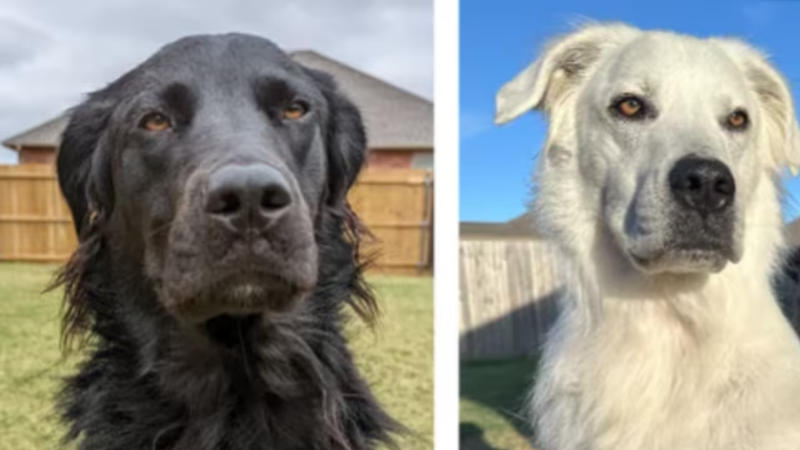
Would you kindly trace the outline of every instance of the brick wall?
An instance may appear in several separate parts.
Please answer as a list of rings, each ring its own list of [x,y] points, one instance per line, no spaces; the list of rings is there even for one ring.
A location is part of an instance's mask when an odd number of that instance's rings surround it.
[[[49,164],[54,161],[55,153],[55,149],[52,147],[23,147],[19,152],[19,164]]]
[[[402,168],[406,169],[410,168],[421,169],[432,169],[432,149],[374,149],[369,152],[367,162],[367,166],[375,168],[388,168],[395,169]]]
[[[367,165],[370,167],[379,168],[411,168],[412,152],[407,150],[372,150],[368,155]]]

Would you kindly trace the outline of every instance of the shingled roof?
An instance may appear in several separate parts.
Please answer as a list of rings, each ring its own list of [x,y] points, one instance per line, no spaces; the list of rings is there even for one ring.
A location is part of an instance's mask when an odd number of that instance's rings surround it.
[[[32,128],[11,137],[2,142],[3,145],[17,151],[22,147],[57,147],[60,143],[61,135],[66,128],[69,118],[69,114],[65,113],[59,116]]]
[[[330,73],[336,80],[340,88],[360,109],[365,122],[370,148],[396,148],[401,149],[433,147],[433,104],[429,101],[351,67],[309,50],[292,52],[291,56],[303,65]]]
[[[794,221],[790,222],[785,225],[785,238],[788,245],[795,246],[800,246],[800,219],[795,219]]]
[[[433,106],[432,102],[337,61],[310,50],[290,52],[292,58],[304,65],[330,73],[335,79],[342,90],[360,109],[365,122],[370,148],[412,149],[433,148]],[[44,123],[6,139],[2,144],[13,150],[18,150],[24,146],[57,147],[60,143],[60,138],[69,120],[69,113],[65,113]]]

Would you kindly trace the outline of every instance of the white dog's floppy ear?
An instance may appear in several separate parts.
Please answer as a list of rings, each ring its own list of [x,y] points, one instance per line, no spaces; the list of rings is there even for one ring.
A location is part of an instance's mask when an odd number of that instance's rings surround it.
[[[791,93],[787,82],[766,59],[763,54],[744,43],[733,39],[712,39],[719,45],[742,67],[745,74],[762,107],[765,132],[769,155],[775,168],[779,169],[784,166],[788,166],[795,175],[800,167],[800,131],[796,117]]]
[[[639,31],[634,28],[619,24],[588,26],[565,36],[548,46],[542,56],[501,88],[496,97],[496,108],[495,123],[500,124],[513,120],[529,110],[536,108],[547,109],[568,91],[593,63],[597,61],[603,52],[628,40]]]

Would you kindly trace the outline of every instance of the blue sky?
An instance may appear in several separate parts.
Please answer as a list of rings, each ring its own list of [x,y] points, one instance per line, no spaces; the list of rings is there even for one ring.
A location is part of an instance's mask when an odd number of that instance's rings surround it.
[[[547,128],[542,114],[530,113],[502,127],[493,125],[494,97],[497,89],[533,60],[550,37],[570,31],[575,25],[589,20],[626,22],[645,29],[660,28],[702,36],[721,35],[739,37],[764,50],[791,84],[796,106],[800,98],[800,1],[728,2],[673,1],[667,2],[579,1],[495,1],[463,0],[460,9],[460,220],[465,221],[506,221],[524,212],[531,199],[531,174]],[[790,196],[784,205],[784,216],[789,220],[800,216],[800,193],[800,180],[785,176],[784,184]]]

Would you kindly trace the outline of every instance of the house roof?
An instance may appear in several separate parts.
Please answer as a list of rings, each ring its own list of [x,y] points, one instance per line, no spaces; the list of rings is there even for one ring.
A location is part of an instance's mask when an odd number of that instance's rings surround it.
[[[800,219],[795,219],[795,220],[785,225],[785,237],[786,241],[789,245],[796,246],[800,246]]]
[[[540,239],[541,235],[536,228],[531,212],[527,212],[506,222],[460,222],[460,239],[485,239],[489,238],[494,239]]]
[[[60,143],[61,136],[67,125],[69,118],[69,113],[64,113],[41,124],[8,138],[1,143],[12,150],[18,151],[22,146],[31,147],[57,147]]]
[[[310,50],[290,52],[293,59],[306,66],[327,72],[333,76],[340,88],[360,109],[365,123],[370,148],[393,148],[400,149],[433,148],[433,103],[425,99],[342,63]]]
[[[341,90],[360,108],[365,124],[370,148],[412,149],[433,148],[433,106],[432,102],[337,61],[310,50],[290,52],[291,57],[303,65],[330,73],[337,82]],[[68,123],[69,114],[65,113],[46,122],[4,140],[3,145],[15,151],[24,146],[48,146],[57,147],[60,143],[60,138]]]

